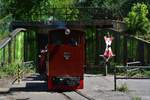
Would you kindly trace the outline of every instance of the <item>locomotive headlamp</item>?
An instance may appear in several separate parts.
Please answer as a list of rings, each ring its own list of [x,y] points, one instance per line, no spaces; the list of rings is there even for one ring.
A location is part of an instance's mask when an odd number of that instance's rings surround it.
[[[70,33],[70,29],[67,28],[65,31],[65,35],[69,35]]]

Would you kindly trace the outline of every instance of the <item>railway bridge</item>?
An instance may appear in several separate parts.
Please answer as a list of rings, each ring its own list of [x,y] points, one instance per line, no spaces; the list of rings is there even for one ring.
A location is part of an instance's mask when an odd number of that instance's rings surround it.
[[[50,23],[49,22],[35,21],[13,21],[10,25],[10,30],[11,30],[10,34],[6,38],[1,41],[0,45],[0,49],[1,57],[0,56],[1,61],[1,65],[5,64],[6,63],[10,63],[14,61],[16,59],[24,61],[24,62],[29,61],[35,61],[36,64],[37,62],[37,60],[40,49],[44,48],[48,41],[47,35],[49,30],[54,28],[54,27],[59,24],[65,25],[65,27],[69,28],[73,27],[83,29],[86,31],[88,28],[93,27],[98,31],[99,29],[110,28],[110,29],[115,31],[116,26],[115,26],[117,22],[110,20],[93,20],[93,21],[88,23],[80,21],[67,21],[69,22],[54,21]],[[20,42],[20,44],[17,44],[17,42]],[[20,52],[19,54],[16,52]],[[120,23],[122,24],[121,21]]]

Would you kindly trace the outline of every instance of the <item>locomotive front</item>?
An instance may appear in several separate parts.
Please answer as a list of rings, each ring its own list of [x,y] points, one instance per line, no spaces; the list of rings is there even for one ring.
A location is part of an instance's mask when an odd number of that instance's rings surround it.
[[[51,90],[71,90],[82,89],[83,87],[83,78],[84,70],[85,58],[84,47],[85,43],[84,36],[84,31],[77,29],[69,29],[63,28],[65,29],[54,29],[49,31],[49,37],[48,35],[49,40],[48,47],[47,61],[46,62],[47,68],[47,72],[48,80],[47,78],[48,84],[48,89]]]

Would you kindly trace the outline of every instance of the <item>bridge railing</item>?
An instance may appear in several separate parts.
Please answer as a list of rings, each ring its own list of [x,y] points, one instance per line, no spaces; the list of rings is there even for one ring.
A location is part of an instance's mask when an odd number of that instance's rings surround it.
[[[37,20],[42,21],[48,20],[57,21],[55,20],[60,21],[84,21],[89,22],[93,20],[106,19],[117,19],[119,17],[121,20],[121,18],[122,17],[113,15],[113,12],[110,11],[103,8],[97,7],[51,7],[47,10],[48,9],[43,9],[33,13],[32,14],[27,12],[26,14],[25,12],[23,17],[16,17],[17,19],[15,20],[35,21]],[[11,12],[15,12],[15,8],[14,10],[10,10]]]
[[[24,32],[26,29],[22,28],[18,28],[14,30],[8,35],[9,36],[5,38],[1,41],[0,46],[0,66],[2,66],[7,63],[10,63],[16,60],[23,60],[23,58],[22,58],[20,53],[24,51],[21,51],[24,49],[20,46],[24,44],[17,45],[19,44],[15,43],[18,42],[23,43],[22,36]]]

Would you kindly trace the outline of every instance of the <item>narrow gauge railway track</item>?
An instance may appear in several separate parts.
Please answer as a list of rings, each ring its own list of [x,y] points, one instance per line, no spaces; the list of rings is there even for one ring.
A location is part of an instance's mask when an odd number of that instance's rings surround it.
[[[95,100],[95,99],[86,95],[79,91],[75,91],[76,93],[82,96],[88,100]]]
[[[86,95],[79,91],[73,91],[71,92],[62,92],[61,94],[67,98],[67,100],[96,100]]]
[[[61,95],[62,93],[63,97],[64,95],[67,100],[72,100],[72,98],[65,93],[62,92]]]

